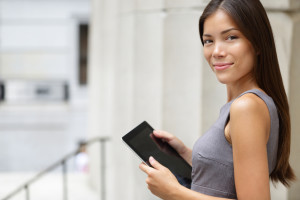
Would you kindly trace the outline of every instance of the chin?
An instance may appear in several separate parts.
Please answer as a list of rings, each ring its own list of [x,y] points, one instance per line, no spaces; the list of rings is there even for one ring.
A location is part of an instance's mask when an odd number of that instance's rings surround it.
[[[217,77],[218,81],[223,84],[228,84],[230,82],[228,78],[221,77]]]

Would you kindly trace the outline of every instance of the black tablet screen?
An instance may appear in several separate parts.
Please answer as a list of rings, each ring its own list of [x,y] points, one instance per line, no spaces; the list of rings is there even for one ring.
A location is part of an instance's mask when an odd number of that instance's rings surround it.
[[[176,177],[181,184],[189,188],[190,188],[191,178],[191,173],[192,169],[190,165],[167,143],[158,138],[155,137],[153,133],[153,129],[147,122],[143,122],[138,126],[127,134],[122,138],[138,155],[140,158],[150,166],[151,166],[148,160],[151,155],[160,163],[169,169]]]

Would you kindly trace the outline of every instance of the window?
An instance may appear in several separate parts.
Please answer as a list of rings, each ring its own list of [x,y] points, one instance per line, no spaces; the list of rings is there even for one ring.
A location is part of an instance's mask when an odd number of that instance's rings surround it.
[[[88,68],[87,70],[88,64],[87,66],[88,52],[88,28],[89,30],[88,24],[80,24],[79,27],[79,64],[78,62],[79,68],[79,78],[78,76],[79,81],[79,85],[83,86],[87,84],[88,77],[87,72],[88,74]]]

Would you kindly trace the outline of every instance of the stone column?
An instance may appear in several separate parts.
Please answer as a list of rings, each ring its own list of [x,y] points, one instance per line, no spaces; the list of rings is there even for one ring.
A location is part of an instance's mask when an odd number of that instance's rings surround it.
[[[300,65],[299,67],[300,59],[299,55],[300,43],[300,11],[292,14],[291,17],[294,25],[293,27],[293,31],[291,49],[291,62],[289,74],[289,92],[290,110],[291,114],[292,132],[292,136],[291,159],[291,164],[295,172],[298,179],[295,184],[293,184],[291,188],[288,192],[288,199],[292,200],[293,199],[298,199],[300,196],[300,149],[299,143],[300,141],[300,126],[299,122],[300,116],[300,88],[299,90],[300,84]]]
[[[118,1],[114,0],[94,0],[92,3],[91,25],[89,47],[89,69],[88,73],[89,79],[89,94],[88,117],[89,137],[106,136],[110,138],[109,142],[106,144],[107,150],[107,162],[104,167],[105,167],[107,172],[106,175],[107,184],[105,185],[106,191],[101,191],[100,178],[100,166],[99,162],[100,158],[99,154],[100,150],[97,145],[93,145],[89,150],[90,158],[90,171],[92,184],[100,193],[107,192],[106,196],[110,199],[114,199],[111,197],[115,192],[115,185],[113,181],[114,174],[112,166],[112,160],[111,158],[113,154],[110,149],[113,143],[112,132],[113,123],[112,123],[114,104],[114,69],[116,61],[117,43],[117,32],[118,28],[117,23]]]
[[[133,85],[133,122],[132,127],[135,126],[145,120],[149,122],[154,128],[160,128],[162,123],[162,99],[163,92],[162,88],[163,82],[163,38],[164,16],[162,9],[156,8],[159,7],[158,1],[154,1],[151,3],[144,3],[149,6],[149,10],[141,6],[141,1],[139,1],[134,16],[135,21],[134,34],[134,54],[133,77],[132,81]],[[157,199],[149,191],[145,182],[147,176],[137,168],[140,162],[141,162],[135,155],[131,161],[133,167],[134,175],[133,179],[134,183],[134,199]]]
[[[195,10],[188,8],[184,9],[180,8],[167,8],[166,13],[164,29],[164,74],[163,79],[164,83],[163,88],[163,129],[168,131],[174,134],[181,139],[191,148],[198,137],[201,131],[202,115],[201,117],[202,105],[203,71],[201,46],[197,26],[199,17],[201,13],[199,10]],[[171,2],[167,5],[171,6]]]
[[[162,80],[162,58],[163,18],[162,9],[158,9],[160,2],[156,1],[146,2],[147,6],[140,1],[136,3],[130,0],[124,1],[102,1],[100,2],[95,0],[93,7],[96,15],[91,19],[95,20],[94,26],[99,28],[92,30],[94,36],[91,40],[92,52],[90,75],[91,75],[90,96],[91,102],[90,106],[91,114],[91,135],[98,135],[102,132],[107,133],[110,138],[107,157],[108,161],[106,178],[107,182],[106,189],[108,199],[147,199],[154,198],[147,189],[144,173],[139,170],[138,166],[141,161],[121,142],[121,137],[128,132],[135,126],[145,120],[155,127],[160,127],[161,122]],[[97,163],[91,163],[94,170],[91,174],[94,185],[100,185],[97,181]],[[92,160],[97,160],[96,150],[92,150]]]

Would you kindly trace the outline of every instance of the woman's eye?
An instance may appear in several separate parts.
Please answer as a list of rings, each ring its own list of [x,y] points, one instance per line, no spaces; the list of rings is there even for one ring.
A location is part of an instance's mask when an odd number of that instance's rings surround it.
[[[209,44],[212,43],[212,40],[210,40],[206,39],[208,40],[203,40],[204,45],[205,44]]]
[[[233,40],[239,38],[236,36],[230,35],[232,36],[228,36],[227,39],[228,40]]]

